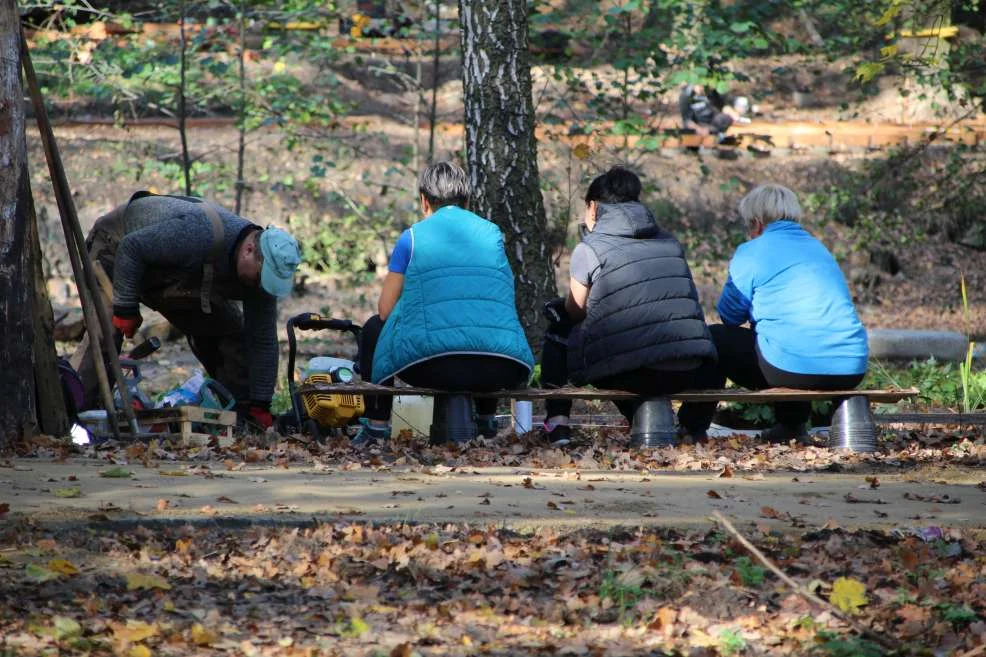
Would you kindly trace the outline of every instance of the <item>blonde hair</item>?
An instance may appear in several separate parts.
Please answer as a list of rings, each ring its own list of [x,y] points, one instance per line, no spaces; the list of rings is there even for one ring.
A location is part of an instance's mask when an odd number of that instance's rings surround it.
[[[795,193],[786,187],[776,184],[764,184],[755,188],[746,195],[739,203],[738,209],[741,216],[748,225],[758,222],[765,226],[777,220],[783,220],[799,221],[802,215],[802,210]]]

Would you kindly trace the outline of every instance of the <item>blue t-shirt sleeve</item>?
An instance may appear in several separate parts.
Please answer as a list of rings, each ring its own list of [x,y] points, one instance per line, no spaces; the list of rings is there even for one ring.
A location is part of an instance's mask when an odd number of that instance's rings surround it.
[[[751,302],[739,290],[730,275],[724,287],[717,304],[717,310],[723,323],[729,326],[739,326],[750,319]]]
[[[724,324],[732,326],[738,326],[748,321],[754,321],[752,314],[752,301],[754,294],[754,268],[758,258],[755,252],[751,248],[752,243],[748,242],[738,248],[729,266],[729,275],[717,304],[717,311]]]
[[[413,241],[410,229],[406,229],[401,234],[396,243],[390,258],[388,266],[388,271],[404,275],[408,267],[413,249]]]

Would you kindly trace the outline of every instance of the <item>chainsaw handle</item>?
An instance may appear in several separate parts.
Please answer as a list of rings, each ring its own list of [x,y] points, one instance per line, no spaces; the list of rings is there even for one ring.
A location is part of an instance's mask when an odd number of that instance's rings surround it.
[[[310,330],[327,329],[343,331],[352,331],[358,327],[350,320],[346,319],[336,319],[326,318],[314,313],[303,313],[293,317],[289,320],[288,325],[303,331]]]
[[[288,380],[289,392],[292,402],[292,409],[297,425],[301,427],[301,417],[295,379],[295,365],[297,345],[295,329],[305,331],[323,329],[336,330],[351,333],[356,340],[358,345],[362,327],[347,319],[339,319],[325,318],[316,313],[305,312],[291,317],[286,324],[289,350],[288,359]]]

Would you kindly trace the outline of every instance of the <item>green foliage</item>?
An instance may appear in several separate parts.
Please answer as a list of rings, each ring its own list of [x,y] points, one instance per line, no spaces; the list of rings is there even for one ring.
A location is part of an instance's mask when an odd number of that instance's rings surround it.
[[[936,606],[936,609],[939,613],[943,621],[950,623],[957,629],[966,627],[979,619],[978,615],[968,606],[949,603],[943,603]]]
[[[738,630],[726,629],[719,634],[719,653],[725,657],[729,657],[738,654],[744,650],[747,644],[745,640]]]
[[[869,372],[860,386],[866,388],[897,387],[903,388],[914,387],[921,391],[918,397],[920,403],[934,407],[961,407],[963,399],[962,377],[958,367],[951,363],[940,363],[933,358],[923,361],[913,361],[904,367],[894,366],[875,360],[871,360]],[[970,398],[978,401],[970,410],[984,407],[983,401],[986,397],[986,371],[970,371],[968,378],[968,387]]]
[[[641,587],[640,583],[635,581],[631,578],[627,577],[627,573],[621,573],[613,571],[609,571],[604,574],[599,590],[599,599],[612,601],[618,611],[621,622],[627,624],[633,621],[629,613],[639,601],[643,599],[647,594]]]
[[[764,583],[766,571],[763,567],[756,564],[747,556],[740,556],[735,561],[735,565],[741,581],[744,586],[751,587],[758,587]]]
[[[817,645],[812,654],[823,655],[827,657],[883,657],[887,653],[877,644],[855,636],[842,636],[834,632],[822,630],[816,636]]]

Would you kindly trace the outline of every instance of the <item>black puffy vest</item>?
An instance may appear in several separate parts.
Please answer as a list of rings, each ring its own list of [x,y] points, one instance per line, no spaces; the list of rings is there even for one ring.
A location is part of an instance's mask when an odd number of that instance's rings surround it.
[[[587,303],[587,316],[570,335],[568,351],[569,378],[575,385],[583,385],[607,377],[644,368],[663,369],[677,361],[718,360],[682,247],[674,237],[660,229],[650,211],[639,202],[609,205],[599,204],[595,229],[583,241],[596,255],[600,263],[600,271],[592,283]]]

